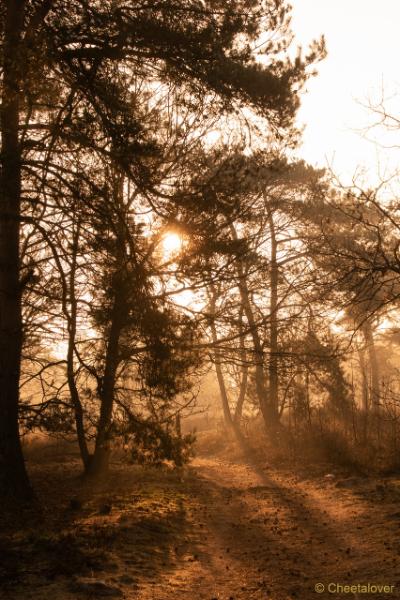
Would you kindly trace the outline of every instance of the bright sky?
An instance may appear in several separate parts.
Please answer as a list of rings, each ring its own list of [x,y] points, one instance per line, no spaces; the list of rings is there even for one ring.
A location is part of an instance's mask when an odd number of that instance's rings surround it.
[[[386,175],[400,164],[400,150],[378,150],[375,145],[362,138],[354,129],[360,129],[372,122],[372,117],[359,103],[367,104],[370,97],[376,101],[381,97],[383,83],[385,96],[390,97],[396,89],[399,97],[392,100],[391,106],[397,108],[400,117],[400,0],[306,0],[292,0],[293,12],[292,27],[298,41],[305,48],[312,39],[324,34],[326,39],[328,54],[327,59],[318,65],[319,75],[308,83],[309,93],[303,97],[303,104],[299,116],[301,122],[307,124],[301,154],[309,163],[324,166],[329,162],[335,170],[347,183],[358,168],[366,168],[365,180],[372,183],[378,179],[379,171]],[[400,145],[400,132],[389,140],[390,145],[395,141]],[[388,145],[387,137],[381,140]]]

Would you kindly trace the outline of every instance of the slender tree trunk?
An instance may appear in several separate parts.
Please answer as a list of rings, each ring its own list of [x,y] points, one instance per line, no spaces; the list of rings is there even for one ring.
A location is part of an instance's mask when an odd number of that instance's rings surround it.
[[[73,344],[69,342],[67,357],[67,377],[69,389],[74,410],[75,424],[79,449],[85,471],[89,470],[90,460],[91,459],[86,439],[84,423],[84,414],[82,405],[80,400],[80,396],[77,388],[75,379],[74,358]],[[74,337],[71,331],[69,334],[70,338]]]
[[[243,330],[243,308],[241,305],[239,316],[239,330],[240,336],[239,340],[240,346],[240,359],[242,364],[241,375],[241,379],[238,399],[236,405],[234,416],[234,422],[239,426],[241,420],[244,402],[247,390],[248,372],[247,355],[245,344],[245,336]]]
[[[214,363],[220,392],[225,424],[228,428],[232,429],[234,425],[229,405],[229,401],[221,365],[221,357],[220,350],[218,346],[218,337],[215,323],[216,305],[216,292],[214,284],[210,283],[210,302],[209,306],[210,310],[210,326],[213,344],[214,346]]]
[[[22,500],[32,498],[32,492],[26,471],[20,442],[18,421],[19,405],[19,385],[22,339],[21,291],[19,282],[20,260],[21,176],[21,151],[18,134],[20,113],[21,53],[25,4],[24,0],[8,0],[5,4],[5,27],[3,41],[3,85],[0,112],[1,146],[0,215],[0,390],[0,486],[5,494]]]
[[[372,416],[378,440],[379,442],[381,437],[380,404],[380,392],[379,369],[373,332],[373,331],[370,321],[365,321],[362,328],[363,333],[367,348],[371,377],[370,392]]]
[[[113,306],[105,360],[104,372],[101,383],[99,387],[100,411],[94,453],[89,463],[87,474],[91,476],[100,476],[107,471],[109,463],[111,435],[112,415],[114,403],[115,386],[117,371],[119,363],[119,342],[122,329],[124,311],[125,305],[123,297],[123,292],[119,293],[117,285]]]
[[[361,414],[362,422],[362,439],[364,444],[366,443],[368,434],[369,403],[369,397],[368,382],[366,364],[364,352],[364,349],[358,347],[357,350],[360,367],[361,375],[361,402],[362,416]]]
[[[115,393],[115,387],[118,367],[120,363],[120,336],[125,323],[127,314],[126,297],[126,258],[125,247],[126,239],[125,224],[120,221],[115,224],[116,228],[115,267],[112,286],[113,299],[103,373],[98,389],[100,404],[100,413],[98,422],[94,453],[90,460],[87,474],[94,477],[101,476],[108,469],[110,452],[112,417]],[[116,206],[123,207],[123,176],[115,169],[112,173],[114,188],[114,201]]]
[[[73,230],[71,243],[72,247],[72,253],[71,262],[69,265],[69,276],[67,277],[66,270],[60,255],[58,246],[52,242],[45,229],[40,228],[52,252],[58,270],[62,292],[61,302],[63,314],[67,322],[68,339],[67,354],[67,382],[73,407],[78,444],[85,471],[89,468],[90,456],[87,444],[84,423],[84,412],[76,382],[75,363],[77,320],[76,282],[77,260],[77,255],[79,244],[79,240],[81,233],[81,226],[74,221],[72,225]],[[72,213],[74,213],[74,207],[71,207]]]
[[[364,353],[364,349],[357,348],[358,357],[360,366],[361,376],[361,408],[364,413],[368,413],[369,409],[368,381],[367,374],[365,358]]]
[[[269,401],[273,412],[279,414],[278,363],[278,280],[279,276],[277,258],[277,242],[274,223],[272,214],[270,212],[268,217],[270,232],[270,242],[271,246],[270,265],[270,351],[269,374]]]
[[[309,371],[307,368],[305,375],[305,397],[307,414],[308,424],[311,431],[312,425],[312,417],[311,413],[310,396],[310,376]]]
[[[367,347],[369,361],[371,372],[371,399],[372,409],[375,413],[379,411],[380,397],[379,369],[372,327],[368,321],[365,321],[362,328],[364,337]]]
[[[215,369],[217,377],[224,416],[224,420],[226,427],[231,428],[233,427],[233,421],[229,405],[229,401],[224,379],[221,366],[221,361],[220,356],[218,350],[214,352],[214,359]]]
[[[244,401],[246,396],[247,389],[248,373],[248,366],[244,365],[242,368],[240,388],[239,389],[239,394],[235,410],[234,417],[234,422],[239,426],[242,417]]]
[[[69,289],[70,311],[67,310],[66,303],[64,301],[68,325],[67,375],[67,379],[72,403],[74,408],[75,424],[79,449],[85,472],[88,471],[91,459],[88,448],[85,431],[84,420],[84,413],[75,377],[75,364],[74,366],[77,319],[77,303],[75,290],[77,261],[77,250],[81,227],[77,226],[74,231],[72,243],[74,248],[69,278]]]
[[[246,276],[242,262],[239,258],[237,262],[238,276],[238,285],[244,312],[248,321],[249,331],[252,339],[254,352],[255,376],[256,391],[259,404],[266,428],[269,432],[273,431],[279,422],[279,415],[269,401],[268,394],[268,384],[265,374],[263,345],[262,344],[250,299],[250,293],[247,285]],[[233,225],[231,225],[231,231],[234,239],[237,239],[237,234]]]
[[[273,418],[268,400],[268,386],[265,375],[264,368],[264,353],[261,340],[258,331],[254,316],[253,310],[250,301],[248,288],[246,283],[242,280],[239,285],[240,292],[244,310],[248,321],[251,337],[253,342],[254,354],[256,391],[259,403],[260,409],[267,427],[269,427]]]

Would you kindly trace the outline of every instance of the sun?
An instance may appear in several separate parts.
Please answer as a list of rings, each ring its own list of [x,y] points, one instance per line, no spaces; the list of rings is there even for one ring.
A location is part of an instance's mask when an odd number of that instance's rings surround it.
[[[164,235],[162,242],[164,253],[168,255],[176,254],[181,251],[183,241],[180,235],[176,233],[171,232]]]

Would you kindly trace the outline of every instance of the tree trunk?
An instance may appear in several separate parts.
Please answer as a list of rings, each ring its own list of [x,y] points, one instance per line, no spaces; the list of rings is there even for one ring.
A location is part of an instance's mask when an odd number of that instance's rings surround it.
[[[75,289],[75,282],[77,263],[77,249],[80,233],[80,228],[79,226],[74,229],[72,244],[74,248],[69,278],[69,289],[70,311],[67,310],[66,301],[63,302],[68,324],[68,339],[67,362],[67,379],[72,403],[74,408],[75,424],[79,449],[85,472],[88,471],[91,459],[88,448],[85,431],[83,409],[75,378],[75,368],[74,363],[77,320],[77,303]]]
[[[364,352],[365,352],[364,348],[357,347],[357,351],[358,355],[361,373],[361,403],[362,413],[361,417],[362,421],[362,440],[365,445],[368,435],[369,402],[369,395],[367,373],[365,358]]]
[[[25,4],[24,0],[7,0],[5,7],[5,27],[3,41],[3,86],[0,111],[1,149],[2,164],[0,186],[0,349],[0,480],[1,491],[7,495],[23,501],[32,498],[32,492],[27,475],[20,441],[18,420],[19,406],[19,385],[22,339],[21,291],[19,282],[20,260],[21,176],[21,150],[18,136],[20,112],[21,54]]]
[[[243,407],[247,389],[248,371],[248,366],[244,365],[242,368],[242,375],[238,398],[235,410],[234,417],[234,422],[239,426],[242,417]]]
[[[364,349],[357,347],[357,350],[359,361],[361,373],[361,406],[363,413],[367,414],[369,410],[369,404],[368,383],[367,372],[365,358],[364,353]]]
[[[248,373],[247,354],[245,344],[245,336],[243,330],[243,308],[242,305],[240,309],[239,320],[239,324],[240,336],[239,340],[240,346],[240,358],[242,365],[241,379],[239,393],[234,415],[234,422],[239,426],[241,420],[244,402],[247,390]]]
[[[211,282],[210,287],[210,306],[209,304],[210,312],[210,326],[213,344],[214,346],[214,363],[220,392],[225,424],[228,428],[232,429],[234,425],[229,405],[229,401],[221,365],[221,358],[220,351],[218,347],[218,337],[215,323],[216,303],[216,292],[215,287]]]
[[[119,343],[123,320],[124,310],[125,306],[123,296],[123,292],[116,289],[115,293],[106,353],[105,360],[104,372],[101,383],[99,386],[100,411],[94,453],[88,465],[87,474],[95,477],[100,476],[107,471],[109,464],[111,434],[110,430],[112,423],[112,414],[114,403],[114,399],[116,376],[119,363]]]
[[[266,428],[268,432],[274,431],[279,422],[279,415],[269,401],[268,394],[268,386],[264,369],[264,353],[262,345],[250,300],[250,295],[247,284],[246,276],[241,259],[237,260],[238,278],[238,285],[244,312],[248,321],[249,331],[253,342],[255,369],[255,380],[257,397]],[[233,225],[231,225],[231,231],[234,239],[237,239],[237,234]]]
[[[120,336],[125,323],[127,314],[126,295],[127,272],[126,267],[126,238],[124,221],[115,223],[116,231],[115,263],[116,267],[113,276],[112,290],[113,300],[107,342],[103,375],[98,386],[98,391],[100,402],[100,413],[98,422],[94,453],[90,460],[87,472],[90,476],[100,476],[108,470],[110,453],[112,417],[114,402],[117,371],[120,361]],[[123,203],[123,176],[115,169],[112,174],[114,187],[113,198],[115,205],[122,207]]]
[[[268,216],[271,240],[271,254],[270,258],[271,262],[270,271],[270,351],[269,374],[269,401],[273,412],[279,414],[278,379],[278,276],[279,278],[277,259],[277,243],[273,218],[270,212]]]
[[[375,413],[379,411],[380,397],[379,369],[372,327],[368,321],[365,321],[362,328],[364,337],[367,347],[369,361],[371,372],[371,399],[372,409]]]

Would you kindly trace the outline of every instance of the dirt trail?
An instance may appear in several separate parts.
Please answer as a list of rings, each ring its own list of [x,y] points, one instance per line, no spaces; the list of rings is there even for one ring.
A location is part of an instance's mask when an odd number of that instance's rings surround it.
[[[307,481],[292,474],[268,467],[264,469],[248,463],[234,463],[213,459],[196,459],[193,467],[197,474],[188,483],[192,505],[188,518],[190,522],[190,542],[186,548],[186,556],[194,555],[196,559],[181,567],[159,586],[159,594],[145,592],[142,598],[167,599],[179,598],[271,600],[308,599],[319,597],[315,592],[315,584],[335,582],[346,584],[369,583],[396,585],[400,591],[399,535],[400,531],[400,518],[397,489],[377,482],[347,479],[338,482],[334,479],[317,478]],[[332,598],[341,596],[331,593],[325,595]]]
[[[129,600],[309,600],[320,597],[385,598],[400,597],[400,488],[398,480],[345,479],[324,477],[322,473],[306,478],[290,470],[253,463],[249,458],[234,462],[215,457],[197,458],[183,474],[151,472],[138,482],[137,472],[129,476],[122,470],[100,490],[81,489],[82,508],[72,514],[65,508],[62,521],[50,520],[51,506],[47,518],[48,537],[52,540],[48,548],[32,536],[19,546],[20,569],[15,575],[12,585],[5,585],[4,597],[12,600],[33,599],[77,600],[86,598],[119,597]],[[398,586],[393,594],[316,594],[314,588],[317,583],[382,584]],[[68,500],[68,478],[64,477],[65,495]],[[87,565],[85,572],[79,572],[79,561]],[[76,553],[83,555],[75,566]]]

